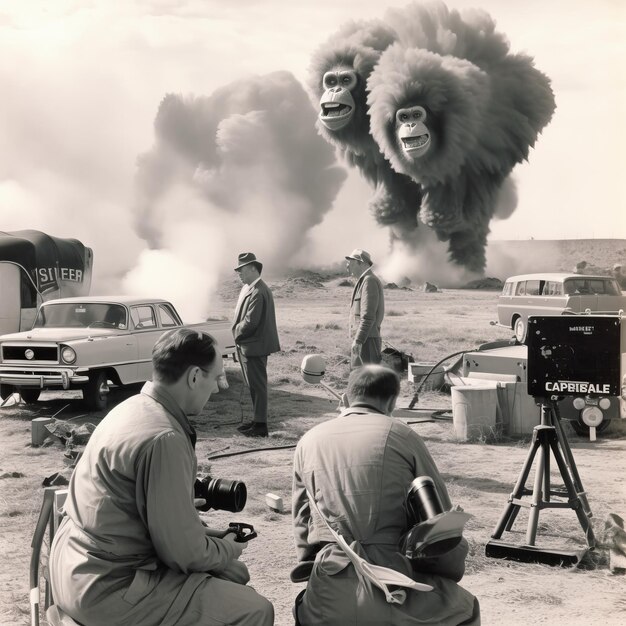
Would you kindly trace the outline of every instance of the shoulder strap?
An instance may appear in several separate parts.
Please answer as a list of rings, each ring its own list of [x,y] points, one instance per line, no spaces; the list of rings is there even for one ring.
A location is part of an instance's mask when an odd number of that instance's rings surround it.
[[[324,522],[341,548],[353,565],[359,577],[368,581],[383,591],[386,601],[390,603],[403,604],[406,598],[406,591],[402,589],[390,591],[387,585],[405,587],[420,591],[432,591],[433,586],[420,583],[393,569],[372,564],[354,552],[347,542],[338,532],[334,530],[321,512],[310,492],[307,490],[308,499],[313,508]]]

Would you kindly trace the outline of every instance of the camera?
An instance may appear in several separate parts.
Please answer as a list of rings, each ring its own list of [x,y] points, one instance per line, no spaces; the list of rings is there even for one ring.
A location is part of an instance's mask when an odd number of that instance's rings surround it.
[[[201,479],[196,479],[194,486],[194,497],[205,500],[205,504],[197,507],[201,511],[205,512],[211,509],[235,512],[239,512],[244,509],[247,499],[247,491],[245,483],[235,480],[228,480],[207,476]]]
[[[421,476],[414,479],[409,487],[405,503],[409,520],[413,525],[402,537],[400,543],[400,551],[408,558],[412,560],[438,556],[446,553],[453,549],[461,542],[463,527],[465,523],[470,516],[464,512],[455,510],[445,511],[438,494],[433,479],[428,476]]]
[[[622,354],[626,349],[625,319],[618,315],[579,315],[575,316],[530,316],[528,324],[528,394],[534,397],[567,396],[611,397],[621,395],[621,370]]]

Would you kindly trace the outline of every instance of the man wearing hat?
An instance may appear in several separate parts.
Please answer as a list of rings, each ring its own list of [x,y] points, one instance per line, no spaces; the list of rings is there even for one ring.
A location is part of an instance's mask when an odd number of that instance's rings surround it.
[[[253,422],[241,425],[238,429],[243,435],[251,437],[268,437],[267,422],[268,412],[267,369],[267,356],[280,350],[272,291],[260,277],[263,265],[252,252],[238,254],[238,264],[235,270],[243,284],[239,297],[234,317],[232,328],[244,379],[249,388],[253,406]]]
[[[384,294],[381,280],[371,271],[372,260],[368,252],[357,248],[345,257],[347,261],[346,267],[349,274],[357,279],[353,292],[351,302],[349,324],[349,330],[350,336],[353,341],[351,348],[351,369],[364,364],[381,362],[381,337],[380,330],[384,315]]]
[[[622,291],[626,290],[626,276],[622,272],[622,267],[620,263],[613,264],[613,276],[617,281]]]

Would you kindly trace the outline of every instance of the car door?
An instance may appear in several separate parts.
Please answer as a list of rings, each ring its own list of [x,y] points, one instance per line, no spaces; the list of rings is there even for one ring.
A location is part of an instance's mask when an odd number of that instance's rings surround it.
[[[133,335],[136,339],[137,345],[137,377],[135,382],[138,382],[150,380],[152,376],[152,349],[158,338],[163,331],[158,325],[153,304],[138,304],[130,307],[131,317],[133,325]]]

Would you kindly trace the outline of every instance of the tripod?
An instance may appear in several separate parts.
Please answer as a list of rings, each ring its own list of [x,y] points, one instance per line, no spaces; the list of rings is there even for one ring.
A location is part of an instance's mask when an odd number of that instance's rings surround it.
[[[573,456],[571,449],[561,425],[555,397],[548,399],[535,399],[541,407],[541,424],[534,428],[530,449],[507,505],[486,547],[486,556],[530,562],[538,562],[553,565],[572,565],[578,563],[587,550],[573,550],[538,549],[535,545],[540,510],[547,508],[570,508],[574,510],[586,537],[588,548],[592,549],[596,546],[593,530],[589,519],[592,515]],[[525,545],[508,544],[500,540],[504,531],[510,531],[521,507],[530,508]],[[552,489],[550,479],[550,451],[554,457],[564,483],[565,490]],[[537,465],[532,492],[525,487],[535,457],[537,457]],[[551,496],[567,498],[567,501],[552,501]],[[532,496],[530,502],[520,499],[527,494]]]

